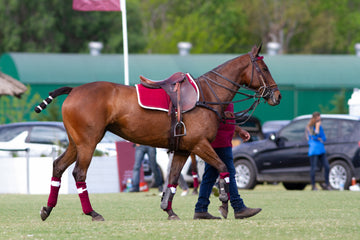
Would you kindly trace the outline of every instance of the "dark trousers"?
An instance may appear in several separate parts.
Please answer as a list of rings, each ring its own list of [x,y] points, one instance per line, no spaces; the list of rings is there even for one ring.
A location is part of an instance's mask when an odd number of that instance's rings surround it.
[[[318,161],[320,161],[322,167],[323,165],[324,169],[324,172],[325,184],[329,185],[329,164],[326,157],[325,153],[323,154],[310,156],[310,161],[311,167],[310,174],[311,180],[311,184],[314,186],[316,182],[315,179],[316,172]]]
[[[215,151],[223,162],[224,162],[229,172],[230,176],[230,182],[229,184],[230,198],[231,205],[236,213],[245,207],[243,200],[239,195],[235,179],[235,169],[233,161],[232,148],[230,147],[223,148],[214,148]],[[202,180],[200,186],[198,201],[195,206],[195,212],[205,212],[208,210],[208,206],[210,202],[209,198],[212,191],[212,187],[213,187],[219,175],[218,170],[205,162],[205,169]]]

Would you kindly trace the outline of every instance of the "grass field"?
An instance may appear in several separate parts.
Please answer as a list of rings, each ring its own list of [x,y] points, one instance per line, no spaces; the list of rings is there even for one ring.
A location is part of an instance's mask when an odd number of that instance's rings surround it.
[[[40,219],[39,210],[47,202],[47,195],[0,195],[0,239],[134,239],[138,240],[177,239],[286,239],[360,239],[360,192],[340,191],[324,191],[312,192],[308,188],[304,191],[286,191],[282,186],[264,185],[250,191],[239,191],[249,207],[260,207],[264,210],[253,218],[241,220],[234,220],[232,210],[227,219],[217,220],[196,220],[192,219],[197,196],[180,197],[181,189],[175,197],[172,209],[180,216],[181,221],[167,221],[167,214],[160,209],[160,197],[155,189],[144,193],[90,194],[90,199],[95,210],[104,216],[106,222],[92,222],[90,217],[82,214],[80,203],[77,195],[60,195],[57,207],[53,211],[50,217],[44,222]],[[212,196],[209,212],[220,217],[217,209],[220,200]]]

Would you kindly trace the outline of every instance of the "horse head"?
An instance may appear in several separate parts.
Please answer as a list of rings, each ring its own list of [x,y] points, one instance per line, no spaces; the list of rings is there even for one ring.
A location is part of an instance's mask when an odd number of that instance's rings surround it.
[[[274,106],[279,104],[281,99],[281,95],[276,83],[272,77],[270,72],[267,66],[263,60],[264,56],[259,56],[261,49],[262,45],[261,43],[259,47],[255,46],[252,49],[248,54],[248,64],[246,68],[241,77],[240,83],[248,87],[257,91],[257,96],[265,99],[269,105]]]

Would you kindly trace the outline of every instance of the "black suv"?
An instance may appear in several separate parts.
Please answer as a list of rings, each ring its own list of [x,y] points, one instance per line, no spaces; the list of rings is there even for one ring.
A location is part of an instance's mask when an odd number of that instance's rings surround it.
[[[269,182],[282,182],[285,188],[289,190],[303,190],[310,181],[310,163],[308,155],[308,145],[305,135],[305,128],[312,115],[305,115],[296,118],[287,125],[282,128],[275,134],[264,140],[241,144],[233,149],[234,162],[236,170],[236,179],[238,188],[249,189],[253,189],[258,183]],[[330,185],[332,189],[340,189],[340,183],[344,183],[345,190],[350,186],[352,177],[360,180],[360,116],[341,115],[333,114],[321,114],[322,123],[327,139],[325,145],[327,157],[330,165]],[[320,182],[324,182],[323,173],[318,165],[316,180]]]

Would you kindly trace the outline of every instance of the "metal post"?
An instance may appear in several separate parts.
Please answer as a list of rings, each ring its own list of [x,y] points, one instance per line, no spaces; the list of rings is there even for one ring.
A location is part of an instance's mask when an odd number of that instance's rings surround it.
[[[27,178],[26,176],[27,186],[27,194],[30,194],[30,161],[29,163],[30,157],[30,149],[28,148],[25,149],[26,153],[26,172]]]

